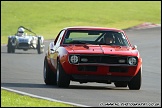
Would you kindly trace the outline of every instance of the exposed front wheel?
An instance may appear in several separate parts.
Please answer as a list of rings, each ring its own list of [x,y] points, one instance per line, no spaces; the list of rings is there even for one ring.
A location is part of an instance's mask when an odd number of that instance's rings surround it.
[[[41,41],[39,37],[38,39],[37,50],[38,54],[41,54],[41,49],[40,51],[41,47],[40,42]]]
[[[12,53],[12,47],[11,38],[8,38],[8,42],[7,51],[8,53]]]
[[[136,76],[134,76],[128,84],[129,89],[132,90],[139,90],[141,86],[141,82],[142,78],[141,79],[142,69],[140,69],[138,73],[137,72]]]
[[[16,42],[14,41],[16,40],[12,40],[11,38],[8,38],[8,42],[7,51],[9,53],[15,53],[15,46],[12,45],[12,41]]]
[[[66,74],[60,62],[58,60],[57,69],[57,83],[58,87],[65,87],[65,88],[69,87],[70,82],[70,78],[69,75]]]
[[[15,46],[12,46],[12,53],[15,53]]]
[[[44,47],[41,47],[41,38],[39,36],[38,39],[37,50],[38,54],[42,54],[44,51]]]

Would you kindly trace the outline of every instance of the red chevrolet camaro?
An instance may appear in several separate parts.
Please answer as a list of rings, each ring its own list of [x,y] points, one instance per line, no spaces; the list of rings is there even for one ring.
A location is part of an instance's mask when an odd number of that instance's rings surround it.
[[[53,84],[59,87],[69,87],[71,81],[76,81],[82,83],[92,82],[112,84],[113,82],[116,87],[126,87],[128,86],[130,90],[139,90],[141,86],[142,68],[142,59],[140,55],[136,45],[132,46],[128,38],[123,30],[113,28],[97,27],[68,27],[62,29],[59,33],[54,41],[50,43],[46,52],[44,60],[44,67],[43,71],[44,81],[47,85]]]

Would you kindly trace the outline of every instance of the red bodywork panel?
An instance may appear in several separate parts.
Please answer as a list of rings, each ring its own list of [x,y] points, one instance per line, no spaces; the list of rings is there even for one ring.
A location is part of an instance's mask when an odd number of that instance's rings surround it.
[[[79,65],[74,65],[69,63],[68,58],[68,54],[67,56],[62,58],[63,59],[59,59],[62,61],[62,65],[65,71],[69,74],[85,74],[102,75],[107,75],[124,76],[132,76],[136,75],[141,66],[142,61],[140,57],[138,60],[138,65],[136,66],[124,66],[128,68],[128,73],[109,72],[109,66],[107,65],[105,66],[101,64],[96,64],[92,66],[96,66],[95,65],[97,66],[97,71],[95,72],[80,72],[77,70],[77,66]],[[73,54],[89,54],[87,55],[92,54],[109,54],[122,55],[133,56],[137,56],[137,51],[132,50],[129,48],[124,47],[124,48],[115,47],[114,45],[114,47],[110,46],[100,46],[102,47],[96,46],[89,46],[89,49],[84,48],[83,45],[81,46],[72,46],[74,47],[70,49],[69,47],[73,47],[71,46],[65,46],[65,49],[70,52],[73,50]],[[67,67],[69,68],[66,68]]]
[[[142,59],[139,54],[138,50],[134,49],[133,48],[130,43],[128,39],[129,46],[122,46],[98,45],[92,45],[90,44],[86,45],[75,44],[69,45],[65,45],[61,44],[58,48],[57,50],[58,54],[56,60],[59,60],[65,72],[70,75],[71,74],[90,75],[99,75],[122,76],[135,76],[138,72],[142,65]],[[110,71],[110,67],[113,68],[113,65],[97,63],[93,64],[70,64],[69,61],[69,56],[70,54],[87,55],[110,55],[129,56],[134,56],[138,58],[138,64],[135,66],[128,66],[130,65],[124,66],[115,66],[118,67],[124,67],[124,69],[127,69],[127,72],[112,72]],[[75,29],[82,30],[93,30],[112,30],[125,33],[124,32],[124,31],[116,29],[99,28],[85,27],[81,28],[79,27],[76,27],[72,28],[66,28],[64,29],[65,31],[70,29],[71,30],[77,30]],[[78,70],[78,66],[86,66],[90,65],[96,67],[96,70],[94,71],[80,71]],[[49,50],[51,49],[48,49],[46,56],[50,67],[55,73],[56,71],[57,66],[52,65],[52,62],[50,58],[50,55]],[[62,41],[61,42],[62,44]]]

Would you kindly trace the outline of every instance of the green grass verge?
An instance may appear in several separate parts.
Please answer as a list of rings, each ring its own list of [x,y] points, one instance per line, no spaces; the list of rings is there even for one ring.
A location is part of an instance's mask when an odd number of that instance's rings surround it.
[[[17,29],[21,25],[31,29],[36,33],[40,35],[43,35],[45,39],[54,39],[60,30],[61,29],[68,26],[96,26],[109,27],[123,29],[131,27],[140,24],[144,22],[161,23],[161,1],[1,1],[1,44],[6,44],[7,42],[7,37],[16,33]]]
[[[1,107],[77,107],[75,106],[70,105],[57,102],[54,102],[46,100],[34,98],[29,96],[21,95],[16,93],[10,92],[6,90],[1,89]]]

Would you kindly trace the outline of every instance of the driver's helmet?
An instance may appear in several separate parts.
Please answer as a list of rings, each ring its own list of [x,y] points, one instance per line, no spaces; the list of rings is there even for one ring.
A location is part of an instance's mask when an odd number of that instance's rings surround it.
[[[104,39],[105,37],[105,43],[108,44],[114,43],[114,37],[110,32],[109,34],[105,34]]]
[[[25,32],[24,28],[19,28],[17,34],[19,36],[23,36],[24,34],[24,30]]]

